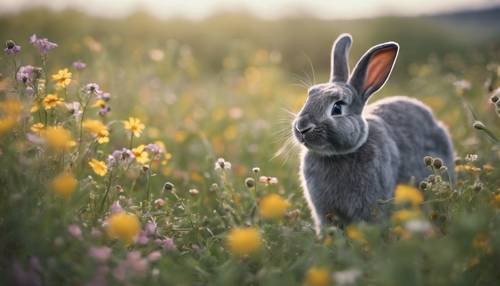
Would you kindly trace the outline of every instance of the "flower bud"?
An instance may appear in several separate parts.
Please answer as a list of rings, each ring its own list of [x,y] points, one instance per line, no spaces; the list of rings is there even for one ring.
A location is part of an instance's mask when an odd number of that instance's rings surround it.
[[[427,166],[431,166],[432,162],[433,162],[433,158],[429,156],[425,156],[424,159],[424,164]]]
[[[255,166],[252,170],[253,173],[258,174],[260,172],[260,168],[256,167]]]
[[[166,182],[163,187],[163,191],[165,192],[169,192],[173,191],[175,187],[173,183],[169,182]]]
[[[252,178],[249,177],[245,179],[245,184],[247,188],[253,188],[255,185],[255,180]]]
[[[443,166],[443,161],[439,158],[434,158],[433,163],[434,168],[439,169]]]

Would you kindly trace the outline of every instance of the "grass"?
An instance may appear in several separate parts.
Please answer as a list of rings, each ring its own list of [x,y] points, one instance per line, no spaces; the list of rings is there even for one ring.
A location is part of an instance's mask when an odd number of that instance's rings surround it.
[[[500,279],[497,271],[500,254],[499,177],[498,110],[489,98],[498,85],[499,67],[495,62],[495,46],[484,53],[460,53],[457,48],[439,57],[408,52],[395,76],[373,100],[396,93],[407,94],[426,102],[449,127],[459,159],[455,167],[459,179],[452,191],[441,178],[443,170],[429,166],[433,174],[426,181],[407,188],[411,198],[383,202],[395,210],[392,219],[380,224],[353,224],[344,231],[329,227],[317,237],[298,183],[298,148],[286,144],[290,128],[290,114],[299,110],[305,99],[307,84],[324,80],[327,72],[322,66],[307,78],[295,74],[294,65],[288,63],[301,49],[292,42],[287,42],[285,51],[267,46],[269,42],[252,34],[243,39],[218,34],[215,23],[205,40],[208,48],[220,36],[225,50],[206,50],[171,27],[165,28],[171,36],[161,41],[152,36],[162,30],[154,20],[106,20],[105,24],[92,24],[86,16],[64,13],[45,16],[31,11],[32,20],[26,28],[19,24],[27,15],[10,16],[2,19],[4,40],[13,39],[23,47],[18,56],[4,55],[1,60],[0,102],[0,279],[6,283],[81,284],[225,285],[244,284],[283,285],[366,285],[491,285]],[[32,33],[42,36],[54,35],[58,46],[43,57],[27,40]],[[17,70],[24,65],[40,66],[39,77],[26,84],[13,79]],[[65,67],[71,72],[71,82],[58,87],[52,76]],[[357,34],[354,57],[370,45]],[[181,21],[179,29],[190,35],[194,24]],[[88,87],[87,83],[97,83],[102,91],[111,93],[110,98]],[[81,58],[88,66],[79,72],[71,64]],[[78,101],[80,113],[72,112],[65,104]],[[283,25],[254,19],[257,27]],[[48,93],[63,99],[65,103],[47,102]],[[102,116],[97,113],[109,105],[111,111]],[[288,146],[278,158],[274,154],[283,146]],[[236,32],[244,24],[234,19]],[[327,59],[328,43],[320,57]],[[64,24],[80,29],[64,31]],[[43,129],[32,128],[35,123],[43,123]],[[289,38],[276,34],[276,41]],[[131,117],[140,121],[127,125]],[[116,34],[107,26],[118,28]],[[435,46],[448,47],[446,42]]]

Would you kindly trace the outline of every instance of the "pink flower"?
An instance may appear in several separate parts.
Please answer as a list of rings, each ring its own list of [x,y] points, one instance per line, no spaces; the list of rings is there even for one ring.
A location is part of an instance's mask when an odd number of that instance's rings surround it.
[[[104,247],[98,247],[92,246],[89,250],[89,256],[95,259],[97,262],[104,263],[108,260],[110,256],[112,251],[111,248],[103,246]]]
[[[112,205],[110,210],[112,215],[117,213],[123,212],[123,210],[122,206],[121,206],[119,201],[115,201]]]
[[[68,231],[70,234],[70,235],[79,240],[82,240],[82,234],[81,230],[78,226],[74,224],[70,224],[68,227]]]
[[[154,262],[158,261],[161,257],[162,256],[160,251],[154,251],[150,253],[147,257],[148,261],[153,262]]]
[[[168,251],[172,251],[176,250],[176,246],[173,239],[171,238],[167,238],[165,239],[157,239],[155,242],[159,245],[165,250]]]

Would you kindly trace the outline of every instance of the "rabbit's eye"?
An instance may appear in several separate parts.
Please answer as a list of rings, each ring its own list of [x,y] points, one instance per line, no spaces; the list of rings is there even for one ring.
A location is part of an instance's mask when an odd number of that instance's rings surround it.
[[[336,102],[333,106],[331,111],[331,115],[341,115],[342,113],[342,108],[343,102]]]

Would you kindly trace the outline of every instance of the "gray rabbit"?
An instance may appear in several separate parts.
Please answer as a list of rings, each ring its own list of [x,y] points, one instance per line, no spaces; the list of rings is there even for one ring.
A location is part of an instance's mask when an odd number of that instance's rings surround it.
[[[440,157],[449,168],[451,180],[453,176],[454,153],[450,137],[442,124],[435,119],[430,109],[418,100],[400,96],[384,99],[370,105],[366,105],[369,98],[383,86],[391,73],[398,54],[399,45],[393,41],[373,46],[362,57],[349,75],[348,54],[353,39],[347,34],[341,34],[335,42],[332,49],[330,82],[312,86],[308,91],[308,97],[301,111],[293,122],[292,130],[296,139],[302,146],[300,174],[305,196],[310,207],[318,233],[321,225],[334,223],[342,225],[349,222],[362,220],[371,221],[375,220],[374,211],[378,201],[392,198],[396,184],[408,183],[413,179],[419,182],[429,175],[429,171],[423,163],[423,156]]]

